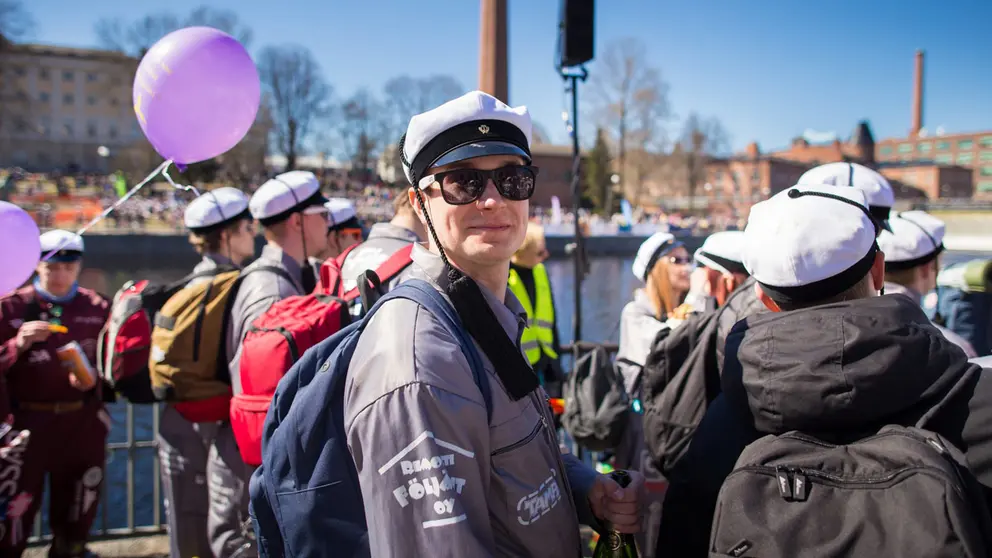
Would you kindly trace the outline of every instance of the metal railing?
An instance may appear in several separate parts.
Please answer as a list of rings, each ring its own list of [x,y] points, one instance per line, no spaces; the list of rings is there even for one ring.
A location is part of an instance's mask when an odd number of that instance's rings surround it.
[[[161,481],[161,467],[156,439],[162,405],[135,405],[125,402],[119,402],[106,407],[114,421],[111,431],[108,435],[106,467],[97,518],[91,531],[91,540],[120,538],[138,535],[165,533]],[[47,519],[49,500],[46,486],[46,498],[36,518],[30,544],[44,544],[52,539]],[[147,499],[138,498],[136,487],[151,487],[151,497]],[[147,414],[149,420],[143,420],[136,426],[136,413]],[[149,451],[153,454],[150,460],[138,458],[143,451]],[[150,516],[150,521],[138,522],[138,516]],[[125,461],[117,458],[122,454],[126,456]]]
[[[122,401],[106,407],[114,421],[111,431],[108,435],[106,469],[97,518],[91,531],[91,540],[104,540],[165,532],[161,478],[161,466],[156,439],[162,405],[135,405]],[[34,524],[33,534],[29,541],[30,546],[45,544],[51,540],[51,532],[47,522],[49,499],[46,485],[46,496]],[[581,341],[561,347],[561,354],[573,359],[601,345],[613,356],[619,347],[611,343],[601,344]],[[583,451],[563,433],[562,441],[569,443],[579,456],[591,463],[598,459],[599,454]],[[136,487],[151,485],[151,499],[143,501],[138,497]],[[152,454],[149,464],[140,463],[139,454],[142,450],[150,450]],[[147,419],[136,425],[136,413],[147,414]],[[151,521],[139,522],[138,515],[150,516]],[[122,454],[126,456],[125,461],[117,458]]]

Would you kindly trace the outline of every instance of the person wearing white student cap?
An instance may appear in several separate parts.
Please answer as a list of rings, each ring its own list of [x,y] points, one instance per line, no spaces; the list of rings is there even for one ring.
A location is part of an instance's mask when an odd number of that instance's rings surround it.
[[[249,325],[275,303],[290,296],[308,294],[316,286],[316,274],[308,259],[326,248],[327,211],[324,205],[328,200],[321,194],[317,177],[312,172],[295,170],[278,175],[262,184],[249,200],[250,214],[261,224],[266,243],[258,259],[243,269],[240,286],[230,302],[230,315],[226,332],[225,354],[230,358],[229,372],[234,395],[241,394],[240,368],[241,345]],[[230,475],[212,474],[208,480],[230,496],[211,503],[226,506],[220,513],[211,512],[210,519],[219,521],[217,525],[209,524],[214,555],[218,558],[254,556],[255,549],[246,533],[245,522],[249,519],[247,483],[253,469],[243,463],[228,421],[220,425],[217,437],[218,451],[210,453],[211,467],[230,470]]]
[[[888,229],[888,218],[895,201],[893,189],[885,177],[873,170],[857,163],[849,162],[836,162],[817,166],[803,174],[798,181],[798,185],[829,185],[854,187],[864,193],[870,213],[881,225],[883,229]]]
[[[102,401],[103,382],[83,382],[63,364],[59,355],[64,350],[76,350],[84,360],[95,364],[97,344],[101,330],[109,316],[109,302],[96,292],[77,285],[86,248],[84,240],[73,232],[55,229],[40,235],[41,262],[36,267],[37,276],[31,284],[0,298],[0,397],[9,398],[14,431],[30,431],[30,443],[10,459],[2,460],[0,504],[6,512],[0,518],[0,556],[21,556],[48,486],[50,505],[47,518],[54,531],[49,556],[59,558],[90,556],[86,547],[104,480],[106,438],[112,424]]]
[[[885,261],[876,241],[877,220],[869,213],[864,193],[854,188],[824,185],[796,185],[752,207],[745,232],[744,264],[757,282],[756,293],[771,312],[739,322],[729,334],[721,394],[711,403],[686,455],[672,470],[664,507],[659,547],[674,556],[705,556],[711,549],[710,534],[718,492],[745,447],[759,438],[796,430],[814,435],[830,434],[838,439],[856,439],[887,424],[912,426],[925,417],[920,426],[955,441],[966,454],[966,462],[987,491],[992,485],[992,379],[932,325],[917,303],[905,296],[878,296],[884,285]],[[749,551],[757,555],[773,554],[777,550],[752,543]],[[738,541],[711,550],[727,556]],[[847,531],[848,526],[824,525],[827,530]],[[846,541],[860,535],[844,532]],[[891,537],[871,532],[868,536]]]
[[[637,376],[633,372],[643,366],[654,340],[663,329],[677,326],[681,321],[673,316],[689,290],[689,273],[691,258],[683,243],[667,232],[656,232],[643,242],[637,252],[631,268],[635,277],[645,284],[634,291],[632,300],[625,305],[621,313],[620,324],[618,359],[635,364],[629,375],[625,372],[625,382],[629,390]]]
[[[172,404],[166,404],[161,415],[157,436],[171,556],[212,556],[210,528],[215,523],[211,516],[224,517],[225,512],[237,512],[236,508],[225,506],[216,509],[214,502],[226,500],[226,488],[209,480],[216,474],[220,478],[231,477],[231,471],[217,469],[227,467],[223,459],[210,459],[210,454],[223,451],[216,438],[220,422],[192,422],[183,417]],[[184,213],[184,223],[189,231],[189,242],[203,259],[193,268],[187,287],[211,280],[215,274],[235,270],[254,255],[255,232],[247,195],[234,187],[222,187],[204,193],[189,203]],[[236,514],[225,521],[234,525],[239,519]]]
[[[885,256],[885,293],[906,296],[918,304],[922,303],[923,296],[936,288],[939,269],[939,256],[944,251],[943,240],[945,232],[945,224],[940,220],[922,211],[909,211],[896,214],[889,219],[890,231],[883,231],[878,238],[878,243]],[[954,332],[935,324],[944,336],[963,350],[971,358],[978,357],[977,353],[968,341]]]
[[[324,205],[328,212],[328,221],[326,241],[326,248],[316,258],[321,262],[329,258],[335,258],[352,246],[361,242],[363,231],[354,203],[347,199],[338,197],[329,199]]]
[[[400,146],[411,201],[429,233],[429,243],[414,245],[410,278],[424,280],[450,303],[479,349],[490,394],[490,417],[481,388],[474,380],[464,348],[443,329],[438,318],[409,299],[390,300],[369,320],[351,359],[345,389],[344,429],[353,455],[366,514],[371,555],[381,557],[430,556],[580,556],[579,521],[596,524],[595,516],[604,518],[623,531],[636,530],[640,475],[626,490],[559,449],[547,398],[518,343],[527,315],[508,287],[509,262],[525,238],[529,200],[536,186],[537,169],[531,166],[531,119],[526,107],[513,108],[477,90],[412,118]],[[395,461],[429,462],[455,445],[457,452],[443,474],[462,483],[445,501],[406,497],[410,477]],[[430,430],[430,439],[422,443],[425,430]]]

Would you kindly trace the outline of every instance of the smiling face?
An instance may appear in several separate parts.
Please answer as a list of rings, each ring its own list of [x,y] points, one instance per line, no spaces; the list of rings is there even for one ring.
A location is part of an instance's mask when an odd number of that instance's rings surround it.
[[[451,205],[445,202],[436,183],[422,190],[426,207],[441,245],[448,257],[461,267],[490,267],[496,265],[508,265],[511,258],[523,242],[526,230],[530,201],[514,201],[503,198],[490,179],[482,196],[477,201],[462,205]],[[520,156],[493,155],[469,160],[428,170],[430,174],[461,168],[474,168],[482,170],[491,170],[513,165],[526,164]],[[415,197],[415,191],[412,187],[409,192],[412,205],[419,210],[419,204]]]

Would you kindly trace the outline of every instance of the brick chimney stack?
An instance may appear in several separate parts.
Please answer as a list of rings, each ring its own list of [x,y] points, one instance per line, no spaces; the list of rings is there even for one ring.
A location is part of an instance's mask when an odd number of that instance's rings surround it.
[[[508,65],[507,42],[507,0],[481,0],[480,35],[479,90],[490,94],[508,104]]]
[[[924,52],[917,49],[915,57],[915,67],[914,76],[912,126],[910,134],[913,138],[918,136],[923,126],[923,103],[924,81]]]

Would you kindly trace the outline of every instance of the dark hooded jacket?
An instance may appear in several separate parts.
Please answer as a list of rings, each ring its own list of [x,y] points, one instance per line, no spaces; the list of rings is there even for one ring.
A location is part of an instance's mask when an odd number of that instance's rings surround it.
[[[764,435],[798,430],[839,443],[856,439],[888,424],[912,425],[929,416],[921,426],[943,435],[965,452],[969,467],[986,490],[987,499],[992,492],[992,381],[979,365],[969,363],[963,351],[943,337],[914,302],[905,297],[883,296],[788,312],[761,314],[737,323],[727,340],[727,357],[722,382],[723,393],[710,405],[685,457],[673,469],[664,505],[656,556],[707,557],[712,518],[719,489],[746,445]]]

